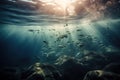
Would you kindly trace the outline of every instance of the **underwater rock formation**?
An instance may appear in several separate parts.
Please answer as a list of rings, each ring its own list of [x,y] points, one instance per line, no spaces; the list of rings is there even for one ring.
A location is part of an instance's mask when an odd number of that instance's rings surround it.
[[[97,70],[89,71],[86,75],[83,80],[120,80],[120,72],[119,67],[120,69],[120,64],[109,64],[111,65],[107,65],[103,70]]]
[[[22,80],[20,79],[21,77],[21,72],[19,68],[15,67],[3,67],[5,68],[1,68],[0,71],[0,80]]]
[[[33,65],[31,65],[29,69],[25,72],[24,71],[23,78],[22,80],[61,80],[61,74],[59,72],[54,66],[46,64],[42,64],[38,62]],[[28,75],[27,76],[27,74],[28,74]]]
[[[13,67],[1,68],[0,71],[0,80],[34,80],[120,80],[120,61],[119,57],[120,57],[118,53],[120,52],[112,52],[108,54],[109,53],[99,53],[101,54],[94,52],[87,52],[89,53],[85,53],[78,57],[77,58],[73,56],[73,57],[66,55],[59,56],[56,60],[54,64],[48,64],[47,62],[45,63],[36,62],[32,65],[24,69]],[[112,56],[110,55],[114,53],[114,55]]]
[[[120,74],[120,63],[111,63],[109,64],[102,69],[105,71],[107,71],[112,72],[118,74]]]
[[[84,53],[80,58],[80,63],[88,68],[90,69],[88,70],[101,69],[105,66],[107,61],[105,56],[102,54],[94,52],[87,52],[89,53]]]
[[[82,80],[84,75],[85,75],[87,71],[86,71],[85,67],[80,64],[79,61],[80,60],[78,60],[73,57],[68,56],[64,55],[64,56],[59,57],[56,64],[60,66],[58,66],[60,72],[62,73],[62,79],[65,80]]]
[[[101,70],[96,70],[88,72],[83,80],[119,80],[120,79],[120,75],[115,73],[105,71]]]

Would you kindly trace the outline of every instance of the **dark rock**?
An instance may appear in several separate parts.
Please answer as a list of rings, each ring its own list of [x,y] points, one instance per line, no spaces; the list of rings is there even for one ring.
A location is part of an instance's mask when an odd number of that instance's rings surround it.
[[[27,77],[23,77],[23,79],[25,79],[25,80],[61,80],[61,75],[58,70],[53,66],[48,64],[40,64],[39,62],[35,63],[35,64],[30,66],[29,70],[26,71],[26,74],[22,75]],[[27,75],[27,76],[26,75]]]
[[[95,71],[91,71],[87,73],[83,80],[120,80],[120,75],[115,73],[105,71],[101,70],[93,70]]]
[[[63,57],[59,60],[63,60],[58,62],[60,63],[58,64],[61,72],[63,74],[62,79],[65,80],[82,80],[84,75],[85,75],[87,71],[86,71],[85,67],[84,67],[80,64],[78,60],[72,57],[66,56],[67,57]]]
[[[104,68],[104,66],[105,66],[107,61],[105,56],[102,54],[94,52],[89,52],[84,54],[83,54],[80,59],[80,63],[81,63],[85,66],[91,70],[100,69]]]
[[[21,74],[20,69],[15,67],[4,67],[6,68],[2,68],[0,71],[0,80],[20,80]]]
[[[105,68],[102,69],[104,70],[97,70],[89,71],[84,78],[84,80],[120,80],[120,69],[119,71],[120,67],[120,63],[110,63],[112,64],[108,64]]]
[[[112,73],[120,74],[120,63],[110,63],[112,64],[108,64],[105,68],[102,69],[105,71],[114,72]]]

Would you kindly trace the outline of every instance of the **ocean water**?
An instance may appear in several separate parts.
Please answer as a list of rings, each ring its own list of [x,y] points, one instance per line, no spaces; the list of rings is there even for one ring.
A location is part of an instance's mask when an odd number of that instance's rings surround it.
[[[87,11],[83,9],[81,11],[81,6],[76,6],[75,8],[76,12],[76,16],[71,16],[71,12],[67,14],[62,14],[56,15],[61,12],[52,13],[51,11],[47,12],[43,10],[44,11],[41,10],[45,8],[43,8],[39,10],[38,6],[36,6],[34,1],[28,0],[3,0],[5,1],[0,1],[0,64],[1,70],[6,67],[11,67],[9,68],[14,67],[25,69],[34,64],[37,62],[44,64],[59,66],[58,68],[60,68],[63,63],[71,58],[76,60],[85,67],[87,66],[87,69],[83,72],[92,70],[101,69],[100,70],[108,64],[113,63],[119,63],[120,61],[120,27],[120,1],[118,0],[107,0],[99,2],[99,0],[96,0],[99,4],[100,9],[104,6],[105,9],[101,10],[102,11],[104,11],[99,15],[93,13],[98,13],[99,11],[99,10],[94,11],[94,9],[92,12],[91,8],[87,8],[88,11]],[[68,76],[70,76],[72,72],[70,72],[69,67],[65,67],[65,68],[62,66],[64,70],[68,69],[68,73],[71,73],[66,77],[66,75],[61,79],[53,79],[56,80],[68,80],[66,79],[72,80],[81,80],[83,79],[77,78],[75,78],[79,76],[74,76],[70,79]],[[68,66],[72,66],[74,69],[76,68],[73,63],[68,61],[69,64],[65,64]],[[17,80],[38,80],[36,79],[14,79]],[[2,79],[5,80],[15,80],[13,79]],[[52,9],[54,7],[51,7],[51,9],[47,9],[47,11]],[[65,73],[60,70],[61,74]],[[95,79],[89,79],[92,80],[97,80]],[[84,5],[89,7],[89,5]],[[79,75],[82,76],[83,78],[83,75]],[[97,8],[96,6],[95,9]],[[79,72],[79,67],[78,70]],[[46,79],[49,80],[51,79]],[[103,80],[105,79],[100,79]]]

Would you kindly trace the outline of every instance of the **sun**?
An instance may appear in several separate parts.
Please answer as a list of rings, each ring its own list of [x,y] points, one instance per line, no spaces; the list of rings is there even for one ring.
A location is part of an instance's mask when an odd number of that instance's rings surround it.
[[[65,9],[69,6],[75,1],[72,0],[54,0],[56,4],[57,4]]]
[[[41,0],[42,2],[55,4],[58,6],[65,8],[66,8],[71,4],[77,0]]]
[[[75,11],[74,13],[74,6],[72,6],[72,2],[73,3],[76,1],[74,0],[54,0],[54,3],[58,5],[56,6],[60,6],[58,7],[62,8],[64,15],[74,15]]]
[[[38,0],[36,1],[38,8],[41,8],[38,10],[41,10],[45,13],[54,15],[58,15],[66,17],[67,16],[73,16],[74,15],[75,16],[76,15],[75,10],[75,8],[74,3],[78,0]]]

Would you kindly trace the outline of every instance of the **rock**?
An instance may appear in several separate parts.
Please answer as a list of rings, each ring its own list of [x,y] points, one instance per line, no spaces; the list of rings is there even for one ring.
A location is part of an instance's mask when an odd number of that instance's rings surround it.
[[[30,66],[29,70],[26,71],[23,76],[25,76],[27,75],[26,79],[25,77],[23,77],[23,80],[61,80],[61,75],[59,71],[57,70],[58,69],[53,66],[48,64],[42,64],[38,62],[34,63],[36,64]],[[30,73],[29,74],[29,75],[26,74]]]
[[[80,58],[80,63],[81,63],[85,66],[89,68],[91,70],[97,69],[101,69],[105,66],[107,61],[105,56],[102,54],[94,52],[90,52],[86,53],[80,55],[82,55]]]
[[[83,80],[120,80],[120,75],[115,73],[105,71],[101,70],[93,70],[95,71],[91,71],[86,74]]]
[[[101,70],[97,70],[89,71],[86,75],[83,80],[120,80],[120,69],[119,71],[120,67],[120,63],[112,63],[110,64],[109,64],[104,68]]]
[[[1,69],[0,70],[0,80],[20,80],[21,74],[20,69],[16,67],[5,67]]]
[[[102,69],[105,71],[107,71],[112,72],[118,74],[120,74],[120,63],[111,63],[109,64]]]
[[[63,74],[62,79],[65,80],[80,80],[78,79],[82,80],[83,78],[83,77],[87,71],[86,71],[85,67],[84,67],[80,64],[78,60],[73,57],[67,56],[65,55],[63,56],[59,58],[58,57],[57,65],[59,65],[60,70],[59,71]]]

